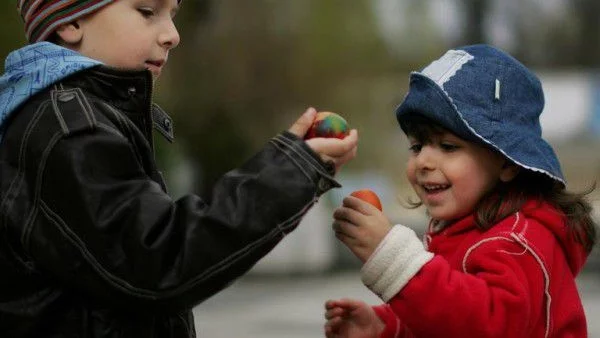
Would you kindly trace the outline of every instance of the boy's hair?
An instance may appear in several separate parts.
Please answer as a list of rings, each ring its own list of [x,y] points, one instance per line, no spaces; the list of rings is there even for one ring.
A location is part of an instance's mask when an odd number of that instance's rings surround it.
[[[519,211],[528,200],[532,199],[540,202],[546,202],[552,205],[564,214],[567,226],[571,234],[577,242],[581,243],[589,254],[596,242],[596,225],[591,215],[592,208],[585,196],[594,190],[595,185],[581,193],[572,193],[567,191],[563,184],[541,173],[522,168],[516,177],[509,182],[500,182],[486,195],[480,200],[475,208],[474,215],[477,226],[483,230],[487,230],[503,219]],[[447,132],[453,133],[436,122],[415,113],[404,121],[403,128],[407,136],[413,137],[419,142],[425,144],[431,142],[432,136]],[[414,208],[421,206],[422,202],[408,201],[409,205]],[[479,141],[479,144],[487,147],[496,152],[496,150]]]

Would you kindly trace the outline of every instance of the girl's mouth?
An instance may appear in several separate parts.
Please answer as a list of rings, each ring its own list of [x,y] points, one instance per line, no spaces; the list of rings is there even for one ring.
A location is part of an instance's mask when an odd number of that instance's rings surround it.
[[[422,201],[427,205],[437,205],[443,202],[445,198],[445,192],[452,186],[449,184],[420,184],[423,192],[421,196]]]
[[[434,194],[445,190],[449,188],[451,186],[448,184],[424,184],[422,185],[421,185],[425,192],[429,194]]]

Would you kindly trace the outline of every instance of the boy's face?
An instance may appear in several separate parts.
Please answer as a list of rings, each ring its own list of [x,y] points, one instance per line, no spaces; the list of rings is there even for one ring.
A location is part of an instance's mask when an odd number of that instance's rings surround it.
[[[476,143],[466,141],[447,131],[441,131],[428,136],[426,140],[422,140],[409,136],[411,154],[409,156],[406,172],[408,180],[433,219],[449,221],[463,217],[473,212],[480,199],[493,188],[501,180],[506,180],[507,175],[504,157],[500,154]]]
[[[81,33],[81,39],[75,47],[69,46],[86,56],[100,61],[112,67],[133,70],[149,69],[155,78],[159,76],[168,58],[169,51],[178,45],[180,38],[173,21],[175,15],[178,8],[177,0],[119,0],[84,18],[77,20],[76,24]]]

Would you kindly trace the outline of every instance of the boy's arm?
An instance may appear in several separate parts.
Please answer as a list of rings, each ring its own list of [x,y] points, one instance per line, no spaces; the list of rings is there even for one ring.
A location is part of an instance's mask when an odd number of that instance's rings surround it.
[[[210,205],[194,194],[174,201],[147,174],[132,143],[110,128],[98,128],[92,132],[74,133],[48,146],[43,159],[36,220],[22,234],[26,248],[37,264],[68,285],[101,301],[128,307],[152,309],[189,308],[218,292],[247,271],[288,233],[292,231],[321,194],[339,184],[332,178],[333,169],[324,165],[302,140],[287,131],[277,136],[243,166],[228,173],[216,184]]]

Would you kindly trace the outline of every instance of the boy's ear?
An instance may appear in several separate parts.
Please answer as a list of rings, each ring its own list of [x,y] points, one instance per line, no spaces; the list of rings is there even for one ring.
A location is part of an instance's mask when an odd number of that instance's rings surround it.
[[[516,177],[519,172],[521,168],[521,167],[512,162],[513,161],[506,160],[501,169],[500,176],[501,177],[499,177],[501,181],[506,183],[511,181]]]
[[[57,36],[67,45],[76,45],[82,40],[83,36],[83,31],[77,22],[71,22],[59,26],[56,31]]]

